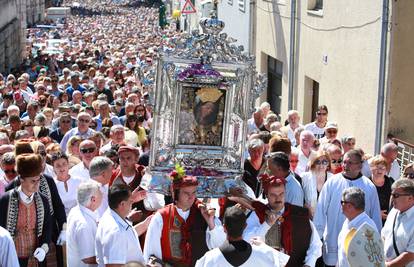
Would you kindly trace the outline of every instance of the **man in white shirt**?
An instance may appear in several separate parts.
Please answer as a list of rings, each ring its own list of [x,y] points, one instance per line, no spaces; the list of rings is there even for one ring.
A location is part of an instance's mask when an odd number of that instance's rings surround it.
[[[93,158],[90,164],[89,172],[91,179],[100,184],[100,190],[103,194],[103,199],[100,205],[97,210],[97,215],[98,213],[99,218],[103,216],[104,212],[108,209],[108,196],[109,182],[111,178],[112,174],[113,162],[109,158],[102,156],[98,156]]]
[[[288,119],[289,124],[281,128],[281,132],[285,133],[291,142],[292,146],[295,147],[298,145],[296,141],[295,135],[294,133],[295,129],[299,128],[304,126],[300,124],[300,117],[298,111],[294,110],[289,110],[287,115],[288,115],[287,121]]]
[[[70,211],[67,222],[67,242],[66,246],[68,267],[87,267],[96,266],[95,242],[98,220],[98,215],[96,211],[101,204],[103,195],[100,189],[100,185],[94,181],[91,181],[80,184],[77,194],[78,205],[76,206]]]
[[[227,240],[223,245],[208,252],[200,259],[196,263],[196,267],[204,267],[216,266],[225,267],[238,266],[245,267],[268,266],[276,266],[274,267],[284,266],[287,262],[289,258],[288,256],[279,252],[264,244],[260,245],[252,245],[243,240],[242,234],[246,226],[246,216],[240,208],[234,206],[227,209],[224,216],[224,224],[223,226],[227,235]]]
[[[256,108],[256,109],[252,116],[253,117],[248,120],[248,135],[259,132],[261,127],[263,126],[264,119],[264,115],[263,111],[259,108]]]
[[[301,176],[304,172],[308,171],[309,166],[308,165],[309,162],[315,157],[316,157],[316,153],[312,150],[312,147],[314,143],[315,137],[313,133],[307,130],[305,130],[301,132],[300,136],[299,157],[299,161],[295,171],[297,174]]]
[[[384,241],[384,245],[386,266],[399,266],[414,267],[414,181],[410,179],[399,179],[392,186],[392,192],[391,197],[394,208],[390,211],[381,233],[382,238]]]
[[[393,143],[386,143],[381,149],[381,154],[386,160],[389,166],[388,172],[387,176],[392,178],[396,180],[400,179],[401,174],[401,170],[400,165],[399,165],[397,160],[398,154],[398,146]]]
[[[137,261],[144,265],[144,260],[136,229],[132,225],[126,218],[131,211],[132,203],[136,202],[129,187],[124,184],[116,184],[109,189],[108,198],[109,207],[100,221],[96,235],[96,252],[98,264],[101,267],[111,265],[120,266],[132,261]]]
[[[328,109],[326,105],[322,105],[318,107],[318,111],[316,113],[316,120],[306,125],[305,126],[305,130],[311,131],[314,135],[316,139],[319,139],[325,136],[325,127],[328,121]]]
[[[377,231],[376,225],[372,219],[364,212],[365,208],[365,196],[364,192],[360,189],[356,187],[352,187],[345,189],[342,193],[342,198],[341,202],[342,212],[346,218],[343,225],[338,237],[338,266],[345,267],[350,266],[346,256],[344,245],[345,245],[345,239],[348,233],[353,229],[357,229],[365,223],[367,223],[371,226]]]
[[[82,181],[86,181],[90,180],[89,167],[90,164],[93,158],[98,155],[98,153],[96,145],[93,141],[89,140],[84,140],[79,144],[80,156],[82,161],[76,165],[72,167],[69,171],[70,176],[81,180]]]

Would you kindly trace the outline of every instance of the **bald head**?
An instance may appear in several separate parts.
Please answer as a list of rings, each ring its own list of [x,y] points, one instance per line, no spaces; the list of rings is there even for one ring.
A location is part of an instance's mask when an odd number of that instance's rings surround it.
[[[384,145],[383,146],[381,149],[381,155],[386,159],[388,163],[391,163],[397,158],[398,154],[398,146],[393,143],[388,143]]]

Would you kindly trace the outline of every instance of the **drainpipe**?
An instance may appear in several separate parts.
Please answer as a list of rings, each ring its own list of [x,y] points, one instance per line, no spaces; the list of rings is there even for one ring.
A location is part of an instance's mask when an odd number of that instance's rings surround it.
[[[296,10],[297,6],[296,4],[296,0],[291,0],[291,16],[290,37],[290,48],[289,67],[289,71],[288,82],[289,86],[288,91],[288,110],[294,109],[293,108],[293,93],[294,87],[295,61],[295,57],[296,35]]]
[[[247,52],[251,55],[254,55],[255,57],[255,50],[256,32],[255,28],[256,14],[256,1],[254,0],[250,0],[249,13],[249,32],[250,34],[248,42],[249,47]]]
[[[383,139],[383,121],[384,113],[385,93],[386,85],[385,81],[386,77],[387,50],[388,25],[389,21],[389,0],[383,0],[382,25],[381,39],[380,56],[379,81],[378,89],[377,108],[376,126],[375,143],[375,154],[379,154],[382,145]]]

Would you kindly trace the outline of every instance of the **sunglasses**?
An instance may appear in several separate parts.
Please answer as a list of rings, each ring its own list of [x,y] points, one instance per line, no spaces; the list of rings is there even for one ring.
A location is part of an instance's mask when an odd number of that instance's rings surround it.
[[[391,193],[391,196],[395,199],[396,199],[402,196],[411,196],[411,194],[404,193],[406,194],[402,193]]]
[[[81,119],[77,120],[82,123],[90,123],[90,120]]]
[[[13,169],[9,169],[11,170],[4,170],[4,173],[7,174],[14,174],[17,172]]]
[[[337,132],[337,130],[327,130],[327,133],[332,134],[336,134]]]
[[[402,175],[406,178],[408,178],[413,179],[414,177],[414,173],[404,173],[404,175]]]
[[[341,205],[343,205],[348,203],[352,203],[351,202],[343,200],[340,201]]]
[[[325,116],[329,113],[320,112],[315,113],[320,116]]]
[[[326,165],[324,166],[328,165],[329,161],[328,163],[328,160],[316,160],[315,163],[317,165]]]
[[[337,160],[331,160],[331,163],[334,164],[341,164],[343,160],[344,159],[339,159]]]
[[[89,153],[93,153],[95,150],[95,148],[81,148],[80,151],[81,153],[85,154]]]
[[[71,121],[69,120],[62,120],[61,123],[71,123]]]

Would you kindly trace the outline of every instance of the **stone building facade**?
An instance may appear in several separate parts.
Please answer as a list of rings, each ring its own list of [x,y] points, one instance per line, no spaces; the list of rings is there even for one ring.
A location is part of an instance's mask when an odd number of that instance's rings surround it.
[[[32,25],[44,19],[45,7],[45,0],[0,0],[0,72],[5,73],[9,72],[12,69],[20,64],[25,56],[26,36],[25,31],[28,25]]]

